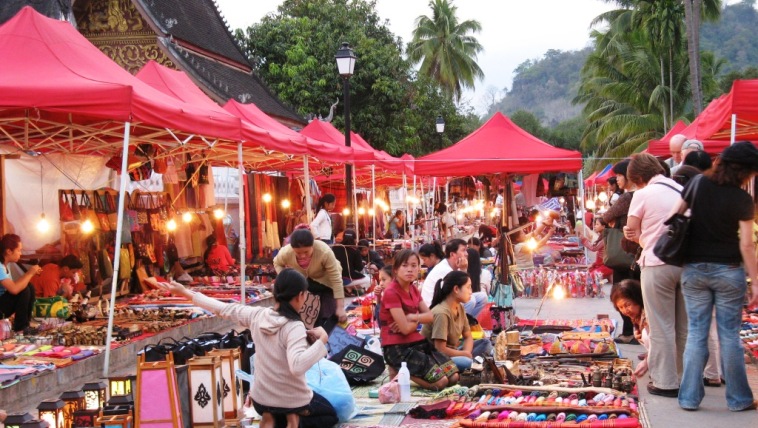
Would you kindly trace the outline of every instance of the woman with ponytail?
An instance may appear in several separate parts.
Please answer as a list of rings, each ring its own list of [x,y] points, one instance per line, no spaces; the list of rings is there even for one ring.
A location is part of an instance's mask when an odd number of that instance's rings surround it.
[[[310,225],[310,228],[316,238],[321,240],[330,245],[334,243],[333,236],[333,227],[329,211],[334,209],[336,202],[335,194],[327,193],[320,198],[317,204],[316,211],[316,215]]]
[[[455,364],[446,356],[436,351],[431,343],[418,332],[418,325],[432,321],[431,312],[422,299],[419,291],[415,284],[419,273],[419,256],[411,250],[402,250],[395,255],[393,263],[393,279],[383,291],[379,316],[380,326],[380,338],[385,361],[389,368],[390,378],[395,377],[403,362],[406,363],[412,380],[422,388],[439,390],[457,383],[459,376]]]
[[[474,356],[492,356],[492,345],[489,339],[481,339],[474,341],[471,332],[469,323],[463,305],[470,300],[472,295],[471,279],[465,271],[452,271],[442,279],[438,280],[435,286],[433,299],[431,305],[431,312],[433,316],[433,323],[425,325],[422,329],[421,334],[432,342],[436,350],[452,359],[460,371],[471,368]]]
[[[293,269],[286,268],[277,275],[274,286],[274,308],[254,307],[237,304],[228,304],[189,290],[178,282],[158,283],[153,280],[154,285],[179,295],[192,299],[193,303],[223,317],[230,318],[249,328],[256,346],[255,375],[250,394],[256,411],[262,415],[261,428],[285,427],[289,428],[334,426],[338,421],[335,410],[325,398],[314,392],[307,386],[305,372],[327,355],[326,344],[329,336],[321,326],[307,331],[299,315],[299,311],[305,301],[308,284],[305,277]]]

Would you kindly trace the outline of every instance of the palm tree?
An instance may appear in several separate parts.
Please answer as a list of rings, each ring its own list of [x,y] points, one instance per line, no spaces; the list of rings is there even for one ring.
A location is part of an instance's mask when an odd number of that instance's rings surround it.
[[[694,112],[697,116],[702,110],[703,97],[702,84],[700,52],[700,30],[701,18],[708,20],[716,20],[720,16],[721,8],[721,0],[683,0],[684,5],[687,38],[688,44],[688,52],[690,75],[690,82]]]
[[[460,23],[456,14],[458,8],[452,5],[452,0],[430,0],[429,5],[432,10],[432,16],[421,15],[416,20],[416,27],[413,33],[413,37],[407,48],[409,58],[413,64],[422,63],[418,74],[425,76],[438,83],[443,91],[459,101],[464,88],[473,88],[476,80],[484,78],[484,74],[476,62],[477,56],[484,48],[472,34],[481,31],[481,24],[475,20],[467,20]]]

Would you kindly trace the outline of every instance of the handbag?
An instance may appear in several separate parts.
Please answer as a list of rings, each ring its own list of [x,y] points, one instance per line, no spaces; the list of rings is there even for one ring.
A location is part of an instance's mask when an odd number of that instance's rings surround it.
[[[143,225],[149,224],[149,219],[147,211],[147,207],[145,204],[143,195],[138,192],[134,192],[133,197],[134,200],[133,203],[134,210],[136,211],[137,222],[141,229]]]
[[[353,345],[348,345],[340,352],[328,359],[338,364],[341,368],[350,385],[358,385],[373,381],[385,371],[384,357],[364,348]]]
[[[502,307],[490,306],[490,313],[493,325],[492,329],[493,335],[509,329],[515,324],[515,312],[512,307],[506,308]]]
[[[683,213],[688,209],[686,203],[681,203],[679,212],[675,213],[664,222],[664,225],[668,226],[667,232],[660,236],[653,249],[655,256],[668,265],[681,266],[684,264],[685,251],[691,218]],[[692,200],[693,202],[690,208],[691,213],[697,193],[697,190],[702,179],[702,175],[695,178],[692,191]],[[676,191],[673,187],[663,183],[658,183],[671,188]]]
[[[131,197],[127,195],[125,199],[127,205],[126,216],[128,220],[129,230],[132,232],[137,232],[141,231],[141,225],[139,222],[139,214],[135,208]]]
[[[37,298],[34,303],[34,308],[33,312],[35,317],[54,318],[52,317],[67,319],[70,315],[70,307],[68,302],[63,296],[53,296],[55,297]]]
[[[111,231],[110,222],[105,207],[104,199],[99,195],[97,191],[93,191],[93,196],[95,201],[94,206],[99,225],[102,231]]]
[[[75,220],[71,204],[68,200],[64,191],[60,191],[59,208],[60,220],[66,222]]]
[[[510,282],[506,283],[501,283],[496,275],[493,279],[493,283],[490,289],[490,295],[494,306],[505,308],[512,307],[513,305],[513,287]]]
[[[605,248],[605,254],[603,258],[603,264],[612,269],[629,269],[634,261],[634,255],[626,252],[622,247],[623,231],[617,228],[606,228],[603,233],[603,236]]]
[[[80,204],[81,220],[84,221],[90,221],[90,222],[95,230],[100,230],[101,225],[97,215],[88,194],[84,191],[80,200]]]
[[[132,269],[130,258],[129,249],[124,247],[120,248],[119,271],[119,279],[122,280],[129,279],[131,276],[131,267]]]

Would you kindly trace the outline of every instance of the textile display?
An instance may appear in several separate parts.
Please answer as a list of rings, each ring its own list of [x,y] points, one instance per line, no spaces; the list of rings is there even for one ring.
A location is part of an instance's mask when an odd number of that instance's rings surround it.
[[[250,227],[246,227],[247,241],[247,257],[253,260],[273,257],[273,251],[281,247],[281,240],[286,232],[287,220],[287,210],[281,207],[281,201],[289,198],[289,180],[285,177],[274,177],[263,174],[248,174],[245,181],[246,207],[246,218]],[[263,199],[263,195],[271,195],[271,201],[266,203]]]
[[[585,269],[565,270],[559,270],[547,267],[539,267],[539,268],[514,271],[512,276],[516,289],[522,289],[524,297],[541,297],[550,290],[554,292],[555,288],[562,288],[567,297],[601,296],[603,277],[601,271],[589,271]]]

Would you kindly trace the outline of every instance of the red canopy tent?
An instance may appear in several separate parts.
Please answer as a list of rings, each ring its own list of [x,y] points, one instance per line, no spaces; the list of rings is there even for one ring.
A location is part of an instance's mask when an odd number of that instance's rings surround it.
[[[102,153],[115,150],[123,144],[124,122],[131,122],[131,137],[138,141],[176,140],[181,135],[198,135],[238,142],[241,136],[240,120],[233,116],[193,105],[179,102],[144,83],[120,67],[82,36],[70,23],[46,18],[27,5],[13,18],[0,27],[0,55],[3,59],[2,73],[0,73],[0,123],[10,141],[24,150],[51,151],[75,151],[79,153]],[[52,134],[58,135],[54,140],[48,137]]]
[[[758,79],[753,80],[735,80],[729,93],[725,94],[713,101],[709,105],[697,118],[696,138],[703,140],[731,140],[732,114],[736,115],[736,140],[758,140]]]
[[[688,125],[681,121],[677,121],[676,123],[664,136],[657,140],[651,140],[648,144],[647,152],[658,157],[670,157],[669,141],[674,135],[681,134]]]
[[[416,159],[414,170],[416,175],[425,176],[462,176],[474,173],[480,174],[497,173],[514,173],[525,174],[552,171],[573,171],[581,169],[582,164],[581,153],[554,147],[536,138],[517,126],[502,113],[498,112],[478,129],[452,146],[434,153]]]

